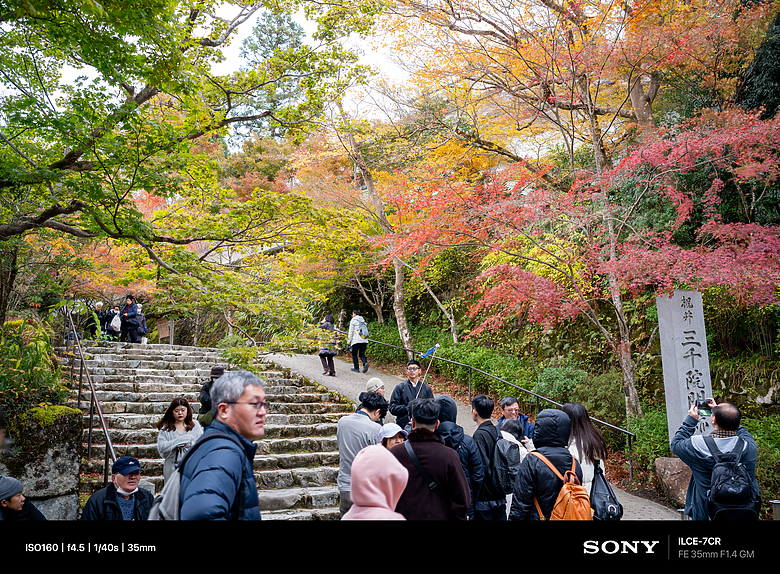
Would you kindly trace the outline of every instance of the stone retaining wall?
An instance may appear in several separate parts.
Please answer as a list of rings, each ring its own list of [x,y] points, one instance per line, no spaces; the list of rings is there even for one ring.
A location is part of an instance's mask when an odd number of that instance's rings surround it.
[[[8,437],[14,442],[0,457],[0,473],[17,478],[24,486],[24,495],[50,520],[78,520],[79,501],[78,496],[82,443],[82,413],[78,410],[63,406],[42,406],[29,410],[19,421],[6,421]]]

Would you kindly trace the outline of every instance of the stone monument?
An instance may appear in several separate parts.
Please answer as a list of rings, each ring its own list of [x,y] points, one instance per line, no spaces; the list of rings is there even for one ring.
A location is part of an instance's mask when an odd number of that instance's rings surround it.
[[[688,410],[697,401],[702,401],[712,396],[712,391],[701,293],[693,291],[675,290],[672,297],[661,296],[656,299],[657,303],[667,414],[668,432],[670,441],[687,415]],[[710,417],[700,415],[695,434],[708,434],[712,430]]]

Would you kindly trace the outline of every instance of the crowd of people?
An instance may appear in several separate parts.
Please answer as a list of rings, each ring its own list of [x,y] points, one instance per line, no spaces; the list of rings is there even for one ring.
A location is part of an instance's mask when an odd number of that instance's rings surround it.
[[[408,379],[394,388],[389,403],[384,396],[384,385],[377,377],[370,380],[355,413],[341,419],[338,425],[340,514],[343,520],[371,519],[512,521],[548,520],[555,515],[565,482],[576,485],[578,496],[602,498],[605,491],[594,484],[597,477],[609,496],[610,514],[598,515],[596,507],[587,509],[587,519],[619,520],[623,510],[604,477],[607,446],[582,404],[572,403],[540,411],[533,422],[520,411],[517,397],[504,397],[499,404],[501,414],[496,425],[493,421],[495,403],[487,395],[474,396],[471,406],[472,419],[478,427],[470,437],[457,422],[457,404],[447,394],[434,398],[429,386],[419,380],[420,364],[411,360],[407,366]],[[712,412],[713,434],[706,437],[693,435],[698,419],[697,407],[693,405],[670,447],[692,470],[685,511],[694,521],[715,519],[712,509],[716,506],[709,491],[719,451],[707,446],[710,441],[724,452],[734,454],[748,476],[751,499],[746,510],[729,508],[732,518],[757,519],[760,503],[755,472],[757,450],[754,438],[741,424],[737,406],[708,399]],[[511,472],[496,464],[499,440],[511,442],[517,450]],[[388,411],[396,417],[396,423],[381,424]],[[511,484],[509,491],[501,485]]]
[[[429,386],[419,379],[420,362],[408,361],[407,380],[396,386],[387,402],[383,382],[375,376],[368,381],[355,412],[338,419],[337,440],[340,460],[337,478],[341,520],[451,520],[500,521],[549,520],[553,516],[567,481],[586,493],[595,492],[595,478],[602,479],[608,448],[582,404],[572,403],[540,411],[533,422],[520,411],[517,397],[505,397],[499,403],[500,416],[495,424],[493,399],[481,393],[471,401],[471,416],[477,427],[471,436],[457,422],[458,405],[450,395],[434,396]],[[158,423],[158,450],[163,461],[166,484],[177,469],[180,480],[180,518],[184,520],[261,520],[253,467],[258,440],[264,436],[267,404],[263,380],[248,371],[227,371],[216,365],[202,387],[197,419],[189,402],[180,396],[172,401]],[[700,414],[694,404],[671,442],[672,451],[692,469],[684,513],[696,520],[715,519],[711,492],[723,452],[741,461],[749,483],[750,503],[732,516],[757,518],[760,502],[755,474],[757,451],[755,440],[741,424],[738,407],[708,399],[714,431],[708,436],[694,435]],[[146,520],[156,498],[140,485],[142,470],[139,460],[125,455],[112,464],[110,484],[91,495],[82,512],[82,520]],[[25,495],[21,481],[0,474],[0,520],[46,520],[43,515]],[[510,466],[497,464],[500,457],[506,457],[507,447],[516,450]],[[0,444],[4,439],[3,410],[0,406]],[[388,413],[396,413],[396,422],[383,423]]]
[[[384,397],[384,384],[377,378],[370,379],[360,397],[356,412],[339,420],[337,430],[340,464],[337,483],[340,496],[340,516],[345,520],[380,517],[413,520],[534,520],[549,518],[562,484],[537,456],[527,457],[535,451],[550,460],[563,473],[573,468],[578,480],[589,490],[594,467],[606,460],[606,445],[581,404],[573,403],[540,412],[534,424],[521,411],[516,397],[505,397],[500,403],[501,417],[493,423],[494,401],[482,393],[472,399],[472,418],[478,427],[471,436],[457,422],[457,402],[447,394],[434,398],[432,389],[420,379],[421,365],[413,359],[406,365],[407,379],[395,387],[388,402]],[[515,484],[510,494],[501,488],[494,459],[499,438],[511,442],[518,451],[513,474],[502,481]],[[396,423],[382,422],[388,412],[396,417]]]
[[[138,303],[134,295],[128,293],[121,304],[115,304],[107,310],[103,310],[104,304],[100,301],[96,302],[94,310],[89,313],[84,324],[84,337],[91,340],[104,340],[137,343],[141,343],[143,338],[148,332],[148,327],[142,304]]]

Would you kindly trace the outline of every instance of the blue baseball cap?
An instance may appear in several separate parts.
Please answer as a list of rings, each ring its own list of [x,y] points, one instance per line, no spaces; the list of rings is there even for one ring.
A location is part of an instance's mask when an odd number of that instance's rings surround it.
[[[130,456],[123,456],[116,460],[112,466],[112,473],[126,475],[132,472],[142,470],[138,460]]]

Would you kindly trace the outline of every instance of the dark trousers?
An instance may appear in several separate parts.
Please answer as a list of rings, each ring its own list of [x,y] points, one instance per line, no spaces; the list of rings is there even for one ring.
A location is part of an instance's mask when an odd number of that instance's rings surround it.
[[[367,343],[359,343],[351,345],[351,349],[353,361],[354,368],[358,369],[359,367],[358,356],[363,365],[367,365],[367,361],[365,353],[367,347]]]
[[[506,499],[504,499],[502,504],[502,501],[479,501],[474,504],[474,520],[497,521],[507,521],[506,504]]]
[[[335,375],[335,369],[334,360],[332,355],[324,355],[320,354],[319,356],[323,367],[323,370],[328,372]]]
[[[121,330],[119,340],[122,342],[127,341],[131,343],[139,343],[140,341],[137,328],[127,328],[123,326]]]

